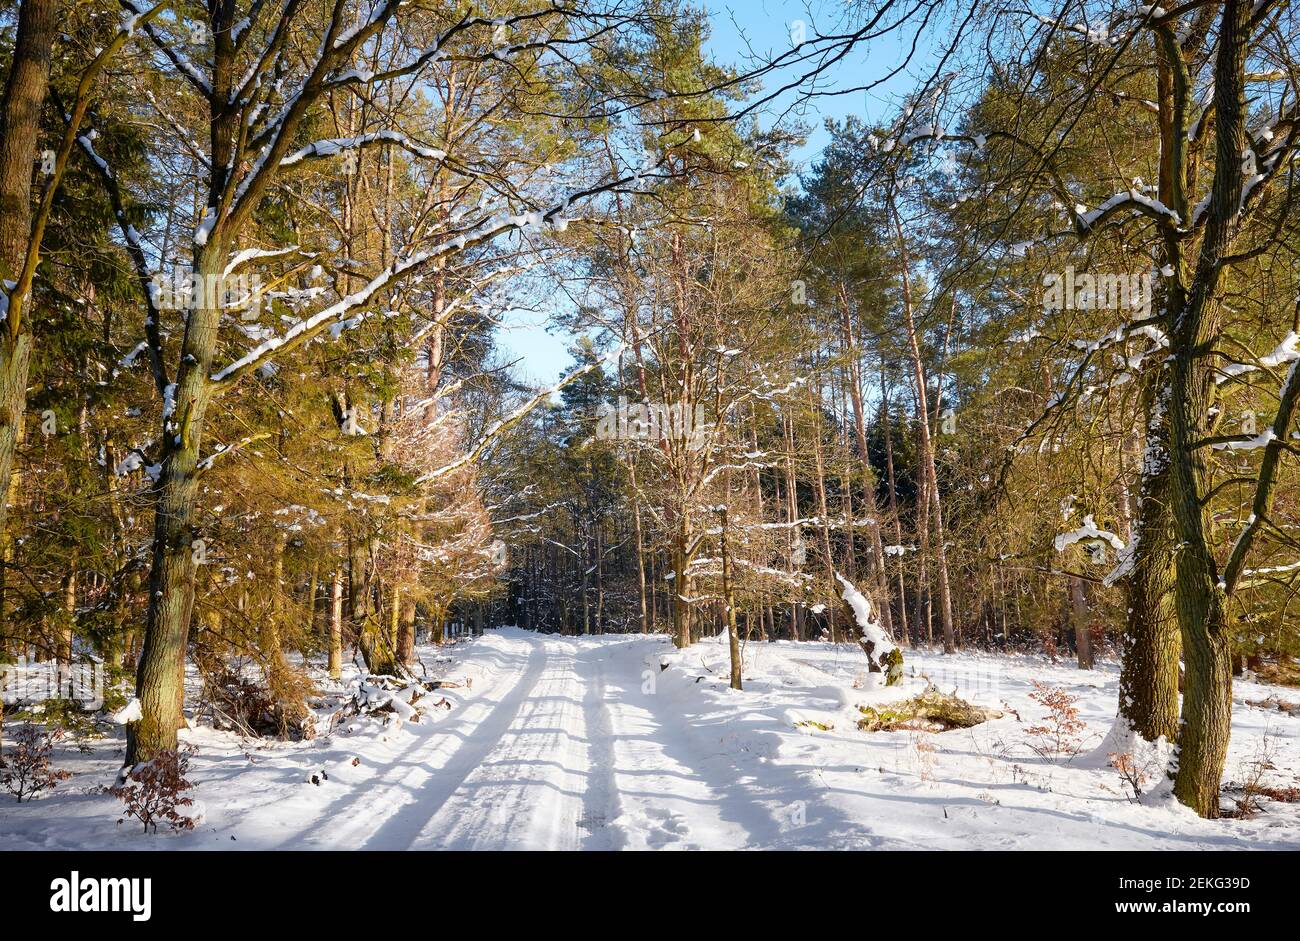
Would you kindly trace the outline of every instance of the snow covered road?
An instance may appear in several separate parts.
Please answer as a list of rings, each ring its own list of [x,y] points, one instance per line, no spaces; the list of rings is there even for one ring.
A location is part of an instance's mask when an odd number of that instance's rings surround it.
[[[655,707],[664,702],[645,685],[654,674],[645,661],[648,640],[560,638],[517,631],[495,632],[487,642],[495,652],[486,690],[436,726],[436,734],[420,735],[365,787],[366,812],[341,820],[325,834],[312,829],[298,846],[356,846],[369,849],[598,849],[679,847],[741,847],[751,844],[751,832],[727,817],[727,784],[709,769],[725,774],[717,759],[682,735],[680,716],[669,718]]]
[[[920,674],[1007,714],[980,727],[943,733],[859,731],[857,704],[901,692],[870,688],[861,651],[822,643],[747,644],[743,693],[728,689],[726,645],[708,640],[680,652],[661,636],[557,637],[504,628],[450,649],[419,648],[432,673],[452,682],[421,702],[425,715],[417,724],[386,716],[357,716],[311,742],[248,741],[201,726],[181,734],[196,749],[191,776],[203,821],[190,833],[142,837],[132,826],[115,827],[120,805],[100,790],[117,768],[120,741],[101,739],[88,755],[67,748],[58,761],[76,776],[44,800],[0,806],[0,841],[6,848],[395,849],[1108,848],[1113,849],[1300,848],[1300,804],[1273,803],[1252,819],[1204,821],[1157,792],[1136,802],[1106,760],[1118,681],[1113,664],[1090,673],[1031,656],[967,654],[944,658],[907,652],[908,693],[924,687]],[[1272,784],[1283,788],[1300,782],[1300,717],[1250,704],[1271,697],[1297,702],[1300,691],[1241,683],[1235,688],[1234,733],[1226,779],[1239,781],[1266,754]],[[1079,756],[1052,761],[1036,753],[1025,732],[1043,711],[1029,696],[1034,679],[1070,691],[1087,726]],[[322,682],[325,700],[337,702],[348,686]]]

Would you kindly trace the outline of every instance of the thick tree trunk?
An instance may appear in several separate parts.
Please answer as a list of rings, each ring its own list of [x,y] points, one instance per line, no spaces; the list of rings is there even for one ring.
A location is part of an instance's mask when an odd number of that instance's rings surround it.
[[[361,620],[358,631],[358,645],[368,672],[375,675],[401,676],[405,672],[397,657],[396,644],[396,605],[400,600],[400,592],[394,592],[389,613],[389,623],[385,625],[379,603],[374,604]],[[374,587],[376,595],[382,592],[382,585],[377,583]]]
[[[1125,583],[1128,614],[1123,640],[1120,679],[1119,713],[1144,740],[1154,741],[1163,736],[1169,743],[1177,742],[1179,705],[1178,676],[1181,642],[1174,604],[1174,542],[1170,503],[1168,404],[1154,402],[1162,376],[1157,372],[1149,375],[1143,397],[1147,426],[1143,472],[1139,487],[1138,508]]]
[[[1175,349],[1188,351],[1172,363],[1171,407],[1173,506],[1179,541],[1176,563],[1175,600],[1182,639],[1185,674],[1175,795],[1203,817],[1218,817],[1220,785],[1230,733],[1232,699],[1231,640],[1227,621],[1226,594],[1219,580],[1217,563],[1210,548],[1209,531],[1212,525],[1209,508],[1202,499],[1208,476],[1204,449],[1192,446],[1207,435],[1206,420],[1214,377],[1204,364],[1195,362],[1190,350],[1201,342],[1200,335],[1176,343]]]
[[[1204,445],[1216,386],[1212,359],[1206,355],[1222,332],[1219,292],[1225,257],[1231,252],[1240,219],[1243,195],[1243,154],[1249,146],[1246,129],[1245,73],[1252,4],[1243,0],[1226,0],[1222,8],[1215,65],[1215,172],[1204,235],[1185,306],[1171,306],[1170,363],[1170,405],[1172,508],[1179,543],[1175,597],[1186,665],[1175,795],[1203,817],[1218,817],[1220,785],[1230,733],[1232,699],[1231,638],[1226,609],[1227,592],[1210,544],[1213,519],[1206,495],[1209,477],[1208,450]]]
[[[1175,571],[1170,458],[1167,369],[1163,363],[1143,376],[1140,400],[1145,427],[1144,450],[1134,525],[1124,564],[1127,617],[1121,660],[1119,714],[1144,740],[1176,742],[1179,731],[1178,674],[1181,642],[1174,604]],[[1186,182],[1188,156],[1185,125],[1189,118],[1176,104],[1176,90],[1185,98],[1188,93],[1185,57],[1190,53],[1167,33],[1161,33],[1156,44],[1160,143],[1158,194],[1162,203],[1180,214],[1187,212]],[[1162,279],[1155,300],[1165,316],[1167,333],[1172,313],[1182,308],[1183,295],[1179,279]],[[1181,266],[1182,247],[1177,239],[1166,239],[1162,261],[1173,269]]]
[[[415,621],[416,605],[414,599],[406,599],[402,601],[398,616],[397,641],[397,659],[403,664],[410,664],[414,662],[415,630]]]
[[[16,280],[23,266],[32,234],[31,190],[41,113],[49,85],[51,51],[59,7],[59,0],[25,0],[19,7],[16,37],[10,67],[0,105],[0,280]],[[8,495],[14,454],[21,437],[31,359],[32,341],[27,317],[7,317],[0,329],[0,495]],[[0,499],[0,534],[6,530],[7,500]],[[0,284],[0,294],[7,303],[7,290]]]
[[[183,726],[184,668],[197,565],[194,549],[194,512],[198,487],[197,477],[204,416],[212,394],[211,371],[221,313],[217,308],[200,308],[191,312],[184,337],[181,364],[163,423],[164,449],[161,474],[155,491],[156,509],[145,638],[137,673],[137,693],[142,709],[142,720],[128,725],[127,767],[152,759],[159,751],[176,749],[178,729]],[[205,283],[222,275],[225,255],[224,246],[211,244],[199,257],[195,269]]]
[[[7,497],[13,469],[13,459],[22,435],[32,348],[32,338],[25,328],[11,341],[7,330],[0,330],[0,495]],[[6,530],[8,499],[0,496],[0,534]]]
[[[197,561],[192,546],[195,535],[194,513],[198,494],[198,467],[206,410],[216,388],[211,378],[222,312],[220,306],[207,306],[218,292],[203,291],[205,300],[187,316],[174,383],[170,384],[163,414],[161,473],[154,491],[155,515],[146,632],[137,672],[137,691],[142,719],[127,726],[126,767],[151,759],[161,751],[176,749],[178,729],[184,724],[184,666],[194,593]],[[219,4],[212,8],[210,30],[216,39],[209,104],[210,162],[213,170],[205,203],[213,218],[202,239],[193,241],[193,269],[203,285],[221,285],[233,233],[227,233],[217,213],[223,198],[239,122],[239,110],[229,105],[234,82],[233,5]]]

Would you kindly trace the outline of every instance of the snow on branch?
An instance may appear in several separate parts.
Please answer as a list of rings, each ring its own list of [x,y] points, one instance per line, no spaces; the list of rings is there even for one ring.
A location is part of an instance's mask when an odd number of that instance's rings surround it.
[[[877,146],[884,153],[892,152],[898,144],[905,148],[917,142],[927,140],[968,144],[982,152],[990,139],[1003,139],[1034,154],[1051,182],[1050,189],[1071,214],[1073,233],[1081,240],[1112,216],[1126,209],[1135,210],[1138,214],[1145,215],[1162,224],[1171,224],[1178,229],[1184,224],[1179,214],[1158,200],[1147,196],[1133,188],[1114,194],[1095,209],[1089,210],[1074,198],[1052,162],[1041,148],[1013,133],[1003,130],[993,130],[979,134],[951,134],[934,124],[925,124],[901,136],[897,141],[890,138]],[[1028,242],[1013,246],[1013,255],[1023,255]]]
[[[1283,451],[1287,447],[1285,437],[1294,419],[1300,399],[1300,358],[1292,361],[1281,390],[1276,414],[1266,433],[1268,440],[1263,444],[1264,452],[1252,502],[1252,511],[1225,564],[1221,585],[1227,592],[1234,590],[1242,573],[1247,555],[1260,529],[1273,507]]]
[[[269,431],[246,437],[233,446],[217,445],[212,454],[198,462],[197,469],[201,471],[208,470],[219,457],[227,457],[238,452],[248,445],[271,437]]]
[[[835,576],[843,588],[842,598],[850,606],[861,635],[859,641],[874,668],[889,676],[887,684],[897,681],[901,676],[901,655],[898,651],[898,645],[879,623],[869,599],[841,574],[836,571]]]
[[[365,83],[390,80],[408,75],[442,59],[447,47],[462,34],[479,27],[491,28],[495,36],[504,35],[505,31],[533,21],[557,16],[573,20],[607,20],[604,24],[570,36],[563,35],[563,30],[552,30],[548,38],[512,44],[500,44],[489,53],[475,58],[482,60],[508,61],[512,56],[526,52],[586,45],[613,31],[618,24],[632,22],[633,16],[601,15],[575,8],[567,8],[557,3],[510,16],[489,18],[469,13],[438,36],[427,46],[406,62],[377,73],[352,68],[331,78],[324,87],[335,88],[352,83]],[[375,31],[395,10],[402,0],[386,0],[373,14],[370,21],[345,31],[334,43],[335,50],[350,44],[353,48]]]
[[[1135,189],[1131,188],[1111,196],[1095,209],[1090,211],[1080,212],[1080,207],[1074,206],[1074,212],[1076,227],[1081,234],[1086,233],[1117,212],[1126,208],[1132,208],[1160,222],[1171,222],[1176,227],[1182,224],[1180,215],[1157,200],[1146,196]]]
[[[559,223],[572,203],[641,180],[649,174],[639,169],[635,174],[618,178],[571,194],[544,211],[530,211],[514,215],[498,215],[429,249],[396,261],[359,290],[299,322],[284,334],[267,340],[238,359],[211,375],[212,382],[228,385],[274,356],[300,346],[334,324],[352,318],[354,312],[377,294],[402,278],[444,257],[493,240],[506,233],[518,230],[534,230]],[[667,158],[666,153],[652,169],[659,169]]]
[[[1240,587],[1249,588],[1261,582],[1276,581],[1276,576],[1292,573],[1300,572],[1300,561],[1282,565],[1244,570],[1242,574],[1244,580],[1240,583]]]
[[[1054,538],[1054,548],[1060,553],[1071,545],[1081,542],[1090,542],[1103,541],[1108,543],[1114,548],[1121,551],[1125,549],[1125,542],[1117,535],[1109,531],[1098,528],[1091,513],[1084,516],[1082,526],[1070,532],[1059,534]]]
[[[251,261],[256,260],[280,257],[294,253],[299,250],[299,246],[295,245],[284,248],[276,249],[264,249],[252,248],[244,249],[234,254],[222,273],[227,276],[234,273],[245,264]]]
[[[1216,384],[1221,384],[1233,378],[1265,368],[1274,368],[1300,359],[1300,335],[1291,330],[1270,353],[1258,359],[1258,365],[1245,363],[1232,363],[1222,368],[1216,378]]]
[[[1086,23],[1067,23],[1062,20],[1055,20],[1050,17],[1037,13],[1026,11],[1029,15],[1043,24],[1055,30],[1077,37],[1087,44],[1098,46],[1109,50],[1124,41],[1125,35],[1113,35],[1107,25],[1093,26]]]
[[[400,132],[393,130],[382,130],[350,138],[336,138],[319,140],[300,149],[282,158],[279,163],[280,168],[294,165],[309,159],[332,157],[349,150],[360,149],[372,144],[383,142],[394,143],[414,155],[439,162],[446,158],[446,152],[440,149],[427,147],[419,144]]]
[[[177,50],[174,44],[162,36],[151,22],[145,21],[141,25],[154,44],[172,63],[181,74],[186,79],[207,99],[211,99],[213,93],[211,85],[207,79],[192,62]],[[120,0],[122,7],[136,17],[144,17],[148,11],[143,5],[133,0]]]
[[[1080,400],[1099,390],[1094,388],[1090,391],[1083,381],[1089,366],[1096,354],[1135,336],[1146,336],[1156,346],[1139,357],[1135,365],[1132,357],[1126,357],[1126,363],[1131,370],[1156,349],[1168,346],[1168,339],[1159,326],[1161,320],[1158,316],[1133,321],[1115,328],[1096,341],[1075,341],[1073,345],[1085,353],[1059,393],[1053,396],[1042,411],[1006,449],[1006,456],[999,475],[999,489],[1004,485],[1016,454],[1020,452],[1023,444],[1077,395]]]

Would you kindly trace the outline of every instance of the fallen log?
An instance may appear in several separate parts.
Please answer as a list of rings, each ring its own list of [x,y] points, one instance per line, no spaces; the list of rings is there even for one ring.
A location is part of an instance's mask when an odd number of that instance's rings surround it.
[[[872,732],[905,729],[921,731],[938,732],[970,727],[1001,717],[1003,713],[974,705],[952,694],[945,694],[932,685],[914,697],[877,706],[859,705],[858,709],[862,716],[857,723],[859,730]]]

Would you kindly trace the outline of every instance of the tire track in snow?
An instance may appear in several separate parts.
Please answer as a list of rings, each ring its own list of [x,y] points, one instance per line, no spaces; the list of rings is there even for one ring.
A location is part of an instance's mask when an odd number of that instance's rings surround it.
[[[409,769],[396,783],[396,795],[400,804],[378,827],[360,841],[365,849],[402,849],[410,847],[423,822],[438,809],[455,787],[469,775],[491,749],[493,738],[512,723],[541,677],[546,664],[545,651],[535,648],[530,654],[525,668],[496,681],[506,692],[486,710],[477,708],[482,700],[477,700],[464,710],[458,721],[440,723],[429,734],[426,747],[409,752],[402,764]],[[355,830],[368,827],[367,816],[355,821]],[[375,799],[385,802],[392,802],[388,794]]]
[[[802,844],[786,820],[791,803],[818,789],[798,769],[767,767],[776,779],[760,783],[754,754],[733,754],[732,734],[704,704],[667,690],[645,692],[647,639],[561,638],[519,632],[510,639],[528,653],[486,692],[402,751],[375,783],[359,785],[365,809],[333,831],[329,843],[376,849],[717,849]],[[744,753],[753,745],[766,752],[765,734],[755,730],[745,734]]]
[[[645,637],[608,648],[610,662],[618,664],[609,681],[614,695],[609,696],[617,794],[622,811],[614,824],[626,835],[628,849],[736,849],[753,844],[753,837],[733,791],[718,774],[700,770],[710,765],[710,757],[685,738],[684,720],[679,710],[673,710],[654,686],[645,692]]]
[[[418,801],[421,808],[430,808],[408,846],[419,849],[578,849],[580,844],[579,821],[584,807],[589,761],[582,702],[583,685],[575,668],[576,646],[567,641],[539,637],[534,641],[543,661],[542,673],[519,710],[504,727],[476,729],[474,736],[482,739],[477,760],[458,780],[444,780],[440,773],[426,787],[431,793]]]
[[[585,831],[582,849],[611,850],[623,848],[624,842],[618,830],[610,826],[621,813],[615,771],[614,736],[608,698],[605,663],[611,653],[608,647],[595,647],[580,656],[578,660],[584,667],[586,691],[583,700],[583,719],[589,746],[587,790],[584,796],[583,814],[578,826]]]
[[[255,811],[240,829],[253,832],[295,830],[278,845],[293,849],[355,848],[363,844],[378,849],[372,842],[378,826],[405,806],[431,776],[430,770],[444,766],[459,748],[467,747],[475,730],[502,709],[517,708],[527,673],[541,666],[537,651],[521,644],[519,656],[501,657],[504,662],[494,667],[486,688],[474,696],[460,709],[432,727],[406,726],[386,733],[406,735],[409,740],[377,763],[370,761],[360,767],[363,772],[373,766],[375,773],[349,783],[347,792],[322,807],[317,804],[319,792],[305,789],[290,799],[277,801]],[[350,750],[346,738],[339,736],[333,749],[344,755]],[[293,823],[303,816],[310,821],[305,828]]]

